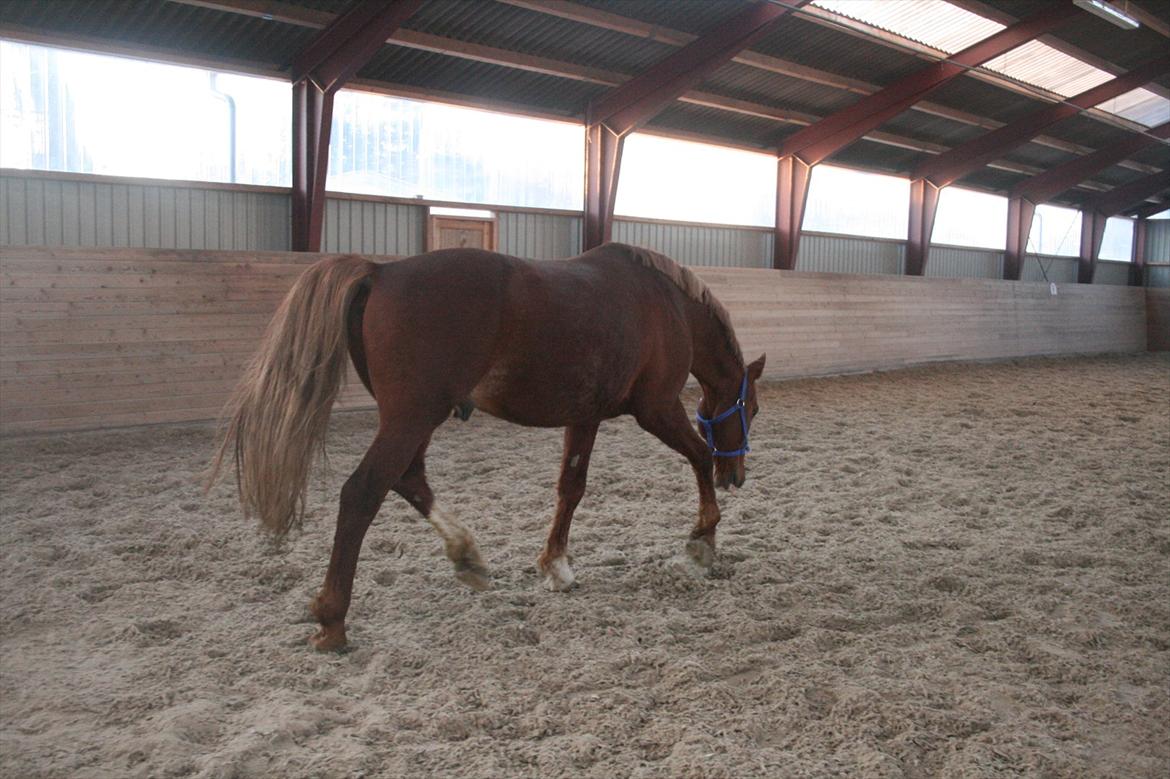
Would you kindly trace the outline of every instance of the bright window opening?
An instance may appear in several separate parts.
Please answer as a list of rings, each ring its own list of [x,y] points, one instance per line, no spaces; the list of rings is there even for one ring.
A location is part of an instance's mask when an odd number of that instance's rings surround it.
[[[644,134],[634,133],[625,140],[615,211],[616,215],[752,226],[772,226],[775,218],[776,166],[775,156]]]
[[[1128,262],[1132,261],[1133,220],[1121,217],[1112,217],[1107,220],[1106,227],[1098,257],[1101,259],[1123,261]]]
[[[805,230],[905,240],[908,227],[909,182],[904,178],[864,172],[822,164],[813,169],[803,225]]]
[[[342,89],[335,100],[327,189],[376,195],[487,204],[580,210],[583,205],[584,130],[579,124],[544,120]]]
[[[291,91],[287,82],[10,42],[0,40],[0,167],[112,175],[288,186],[290,182]]]
[[[945,244],[1004,250],[1006,241],[1007,198],[957,187],[947,187],[941,191],[931,242],[937,244]]]
[[[1036,207],[1026,253],[1054,256],[1065,256],[1074,257],[1079,255],[1081,223],[1081,214],[1080,210],[1042,204]]]

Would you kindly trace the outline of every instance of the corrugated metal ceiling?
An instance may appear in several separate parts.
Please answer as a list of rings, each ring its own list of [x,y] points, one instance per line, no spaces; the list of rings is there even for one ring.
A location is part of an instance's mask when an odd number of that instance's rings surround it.
[[[609,89],[574,75],[583,69],[619,80],[636,75],[677,50],[678,35],[700,35],[741,10],[749,0],[578,0],[558,6],[555,13],[529,0],[427,0],[404,28],[451,42],[445,54],[388,44],[358,73],[361,78],[395,87],[463,95],[482,104],[520,105],[534,112],[581,118],[588,102]],[[676,102],[649,123],[655,129],[749,147],[776,144],[798,127],[754,114],[825,116],[853,104],[863,94],[924,67],[928,62],[899,45],[791,14],[774,23],[751,51],[782,61],[764,68],[732,61],[695,86],[723,108]],[[282,69],[319,33],[313,22],[348,9],[351,0],[300,0],[294,5],[272,0],[263,7],[294,16],[295,24],[165,0],[55,0],[51,2],[0,1],[0,30],[32,31],[42,40],[96,39],[119,47],[174,51],[176,57],[231,61],[243,60]],[[1127,70],[1165,51],[1167,40],[1147,29],[1127,34],[1088,14],[1079,14],[1057,30],[1059,37]],[[964,75],[928,95],[930,102],[971,115],[1009,123],[1047,104],[1043,100]],[[925,13],[919,0],[881,0],[894,26],[915,23],[915,35],[932,45],[961,48],[996,25],[956,24],[939,15],[945,4]],[[985,132],[969,123],[910,110],[886,122],[880,131],[904,139],[898,143],[956,146]],[[861,140],[840,151],[831,161],[875,170],[906,173],[927,155],[898,146]],[[1046,134],[1091,148],[1100,148],[1124,138],[1128,131],[1082,115],[1045,129]],[[1049,0],[959,0],[961,5],[1012,20],[1030,14]],[[1004,155],[1041,169],[1071,158],[1070,153],[1031,143]],[[965,180],[983,186],[1008,186],[1020,177],[988,169]],[[1134,154],[1134,161],[1170,168],[1169,147],[1161,145]],[[1066,79],[1070,70],[1055,60],[1034,60],[1035,68]],[[515,66],[517,58],[540,57],[541,66],[562,75],[531,72]],[[495,62],[477,61],[457,52],[464,44],[490,48],[475,55]],[[1105,182],[1143,174],[1121,168],[1103,173]],[[221,5],[260,8],[240,0],[220,0]]]

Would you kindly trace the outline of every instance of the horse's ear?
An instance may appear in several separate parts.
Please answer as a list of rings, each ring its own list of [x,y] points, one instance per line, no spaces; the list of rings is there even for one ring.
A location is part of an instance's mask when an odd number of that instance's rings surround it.
[[[747,373],[751,381],[754,382],[758,380],[762,374],[765,364],[766,358],[766,354],[762,354],[759,358],[750,364],[747,369]]]

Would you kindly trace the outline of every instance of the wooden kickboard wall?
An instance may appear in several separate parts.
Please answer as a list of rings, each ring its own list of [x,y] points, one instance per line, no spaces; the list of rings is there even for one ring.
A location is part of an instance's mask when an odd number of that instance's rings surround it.
[[[277,306],[301,271],[326,255],[284,252],[238,252],[185,250],[25,248],[15,247],[0,251],[0,434],[88,429],[153,423],[216,419]],[[347,408],[373,405],[352,368],[339,403]]]
[[[324,256],[299,253],[15,247],[0,250],[0,435],[215,419],[284,293],[304,267]],[[984,359],[1041,354],[1140,351],[1146,349],[1146,289],[1098,285],[1061,285],[1053,298],[1047,284],[969,279],[935,279],[783,272],[741,268],[695,269],[730,310],[747,357],[768,351],[768,378],[778,378],[892,368],[936,360]],[[373,406],[353,371],[339,404],[346,407]]]
[[[1148,347],[1149,351],[1170,351],[1170,288],[1152,288],[1146,288],[1147,333]]]
[[[1144,288],[1107,285],[1057,284],[1057,294],[1052,296],[1049,284],[981,279],[944,279],[881,275],[847,275],[744,269],[695,269],[730,311],[747,360],[766,350],[768,377],[781,378],[889,369],[936,361],[993,359],[1039,355],[1145,351],[1147,345]]]

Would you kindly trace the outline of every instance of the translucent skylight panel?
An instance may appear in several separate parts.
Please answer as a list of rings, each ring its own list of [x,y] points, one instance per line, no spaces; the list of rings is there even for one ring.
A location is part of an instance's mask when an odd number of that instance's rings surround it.
[[[1023,82],[1041,87],[1065,97],[1073,96],[1112,79],[1112,75],[1038,41],[1032,40],[985,63],[983,67]]]
[[[1139,88],[1102,103],[1096,107],[1150,127],[1170,121],[1170,99],[1158,95],[1145,88]]]
[[[950,54],[957,52],[1001,30],[1004,26],[954,5],[946,0],[814,0],[813,5]],[[1039,87],[1064,97],[1073,96],[1113,79],[1113,75],[1039,41],[1032,40],[984,63],[982,67],[1024,83]],[[1141,89],[1099,105],[1101,109],[1151,127],[1170,120],[1170,101]]]
[[[1001,30],[1005,26],[960,8],[944,0],[815,0],[813,5],[891,32],[950,54],[957,52]]]

